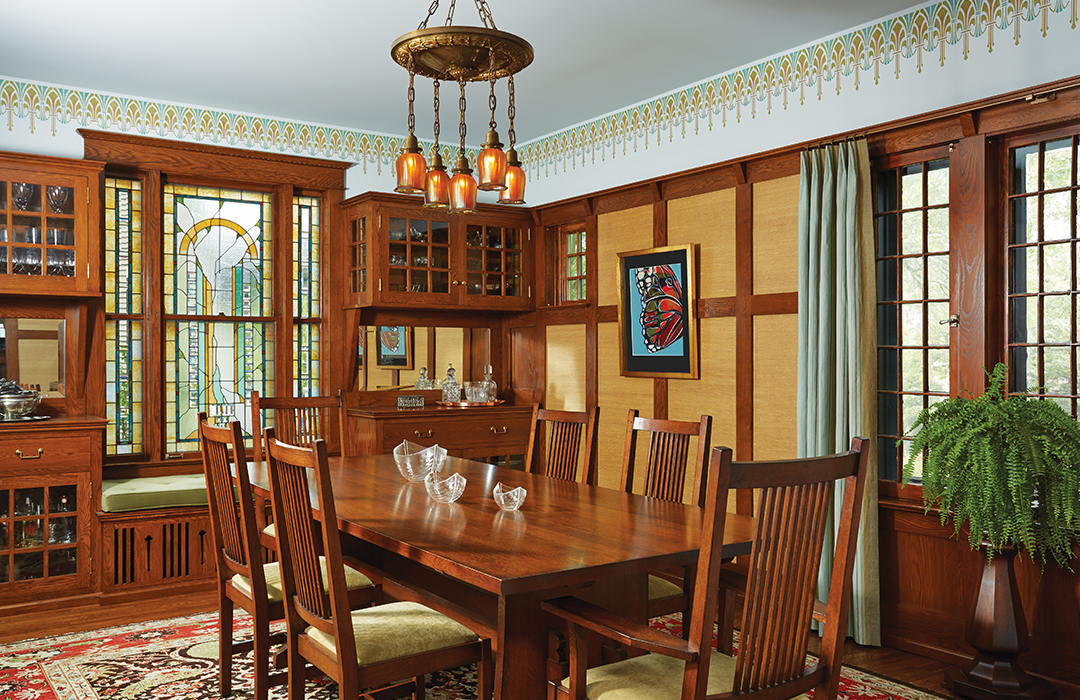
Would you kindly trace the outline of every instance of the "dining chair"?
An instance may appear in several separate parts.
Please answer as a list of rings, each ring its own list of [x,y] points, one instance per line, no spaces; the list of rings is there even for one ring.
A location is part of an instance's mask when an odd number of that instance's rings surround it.
[[[693,505],[704,505],[704,467],[711,437],[711,416],[703,415],[699,422],[641,418],[635,408],[628,412],[627,430],[621,484],[621,491],[634,494],[638,441],[639,436],[648,436],[648,450],[645,468],[644,485],[639,494],[683,503],[688,476],[692,478],[691,497]],[[687,611],[689,603],[689,591],[683,590],[693,583],[684,570],[650,573],[648,580],[648,616],[653,617]],[[693,473],[689,475],[690,460],[690,440],[693,436],[697,438],[694,452]]]
[[[569,643],[569,677],[549,679],[548,698],[643,700],[702,700],[708,695],[776,700],[814,691],[814,700],[835,700],[837,695],[860,516],[867,474],[868,440],[856,437],[849,452],[818,458],[732,463],[730,448],[716,447],[712,452],[707,480],[689,635],[684,640],[643,623],[627,619],[570,596],[544,602],[541,608],[567,621]],[[728,491],[737,488],[762,489],[761,506],[756,518],[738,656],[732,657],[711,649],[718,590]],[[836,531],[828,608],[818,662],[805,665],[812,611],[834,484],[844,487]],[[585,670],[589,632],[605,635],[645,654]]]
[[[545,409],[535,403],[531,424],[531,431],[527,449],[525,471],[596,486],[597,428],[599,406],[594,406],[583,412]]]
[[[231,694],[232,655],[254,651],[254,687],[256,700],[266,700],[269,687],[286,683],[285,673],[269,674],[270,645],[284,642],[285,635],[270,635],[270,622],[284,619],[283,593],[279,564],[272,562],[264,564],[256,536],[257,530],[252,490],[245,473],[234,476],[230,467],[230,450],[233,464],[245,464],[242,429],[239,422],[233,420],[227,428],[210,424],[205,413],[199,413],[199,430],[216,562],[219,616],[220,695],[224,697]],[[379,601],[382,592],[368,577],[352,568],[347,571],[351,598],[357,606]],[[233,612],[237,606],[248,612],[253,618],[253,639],[245,642],[232,642]]]
[[[340,536],[334,524],[338,523],[324,440],[315,440],[308,449],[277,441],[272,427],[265,431],[273,511],[279,527],[279,548],[285,597],[290,700],[300,700],[304,697],[305,663],[310,663],[339,685],[339,697],[377,699],[411,693],[414,700],[425,698],[425,674],[476,662],[478,669],[478,697],[487,700],[492,693],[493,667],[490,642],[458,622],[417,602],[391,602],[354,611],[349,605],[343,573]],[[309,487],[312,478],[322,525],[315,522]],[[329,565],[322,570],[317,564],[318,551],[324,552]],[[361,688],[378,689],[361,694]]]
[[[251,429],[252,439],[252,460],[258,462],[263,460],[262,435],[265,411],[273,411],[273,426],[280,440],[293,445],[305,445],[316,439],[328,439],[332,413],[338,412],[341,427],[345,425],[343,405],[339,396],[293,397],[261,397],[258,391],[252,391],[250,398],[252,417]],[[261,544],[271,553],[276,551],[276,527],[268,516],[266,505],[264,501],[256,510],[257,520],[261,534]]]

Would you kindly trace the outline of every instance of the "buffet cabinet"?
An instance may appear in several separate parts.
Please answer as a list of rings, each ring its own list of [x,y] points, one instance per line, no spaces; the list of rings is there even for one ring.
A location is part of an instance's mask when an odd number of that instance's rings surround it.
[[[532,309],[531,255],[527,255],[531,238],[531,218],[529,213],[497,205],[480,205],[476,213],[461,216],[422,207],[422,201],[413,197],[366,192],[343,203],[347,234],[347,305],[354,307],[421,308],[496,311],[520,311]]]
[[[96,484],[100,483],[102,444],[105,421],[100,419],[62,416],[40,420],[33,418],[0,422],[0,598],[8,604],[91,592],[94,588],[94,514],[99,496],[95,495]]]
[[[99,226],[100,208],[99,175],[105,164],[98,162],[0,152],[0,293],[39,295],[95,296],[100,293],[100,241]]]

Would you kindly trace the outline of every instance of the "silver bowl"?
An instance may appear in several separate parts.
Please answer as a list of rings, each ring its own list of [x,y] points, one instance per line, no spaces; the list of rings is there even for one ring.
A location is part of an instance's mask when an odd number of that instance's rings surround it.
[[[40,393],[36,392],[13,395],[0,395],[0,419],[5,420],[9,420],[21,418],[26,416],[33,412],[39,405],[41,398]]]

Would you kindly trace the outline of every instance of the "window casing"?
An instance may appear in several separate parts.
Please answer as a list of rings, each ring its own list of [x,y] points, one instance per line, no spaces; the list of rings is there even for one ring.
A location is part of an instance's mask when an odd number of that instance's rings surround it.
[[[569,303],[587,300],[587,257],[588,239],[586,227],[582,224],[560,227],[558,234],[558,275],[559,303]]]

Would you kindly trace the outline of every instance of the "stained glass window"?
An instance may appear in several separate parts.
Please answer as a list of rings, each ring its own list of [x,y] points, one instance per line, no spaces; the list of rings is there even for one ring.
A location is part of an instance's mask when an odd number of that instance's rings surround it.
[[[163,187],[165,335],[165,450],[169,453],[198,450],[197,416],[204,411],[216,421],[239,420],[250,436],[250,394],[253,389],[274,396],[273,383],[274,334],[272,320],[271,196],[267,193],[170,184]],[[208,315],[214,320],[194,318]]]
[[[142,190],[140,180],[106,178],[105,194],[106,340],[106,407],[109,420],[106,437],[107,454],[137,454],[143,451],[142,335],[143,326],[139,316],[143,313],[142,222]]]
[[[292,289],[294,326],[293,331],[293,391],[295,396],[315,396],[319,394],[320,376],[318,318],[321,312],[320,255],[320,200],[312,197],[296,196],[293,202],[293,222]]]

